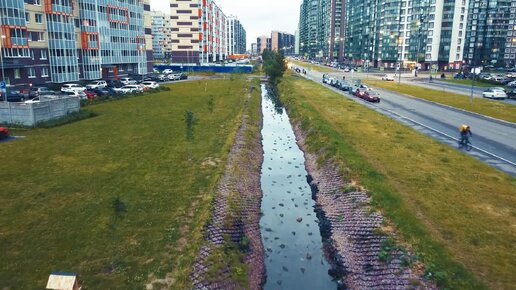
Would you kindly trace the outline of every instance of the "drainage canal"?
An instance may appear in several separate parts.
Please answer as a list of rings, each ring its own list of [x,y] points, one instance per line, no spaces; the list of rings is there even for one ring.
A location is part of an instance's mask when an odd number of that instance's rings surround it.
[[[306,179],[307,173],[304,166],[304,155],[297,145],[294,133],[288,117],[283,107],[268,97],[266,86],[262,85],[263,139],[264,159],[261,175],[261,183],[263,194],[261,210],[263,215],[260,222],[262,238],[265,250],[266,281],[263,289],[336,289],[337,285],[328,274],[330,267],[324,256],[322,240],[311,194],[311,190]]]

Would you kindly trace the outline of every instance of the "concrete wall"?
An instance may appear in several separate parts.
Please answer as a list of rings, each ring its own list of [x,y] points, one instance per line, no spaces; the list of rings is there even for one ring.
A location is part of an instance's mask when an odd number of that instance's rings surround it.
[[[29,126],[33,126],[40,122],[46,121],[62,117],[74,112],[78,112],[80,108],[80,100],[76,97],[68,97],[52,100],[46,100],[42,102],[30,104],[6,102],[0,102],[0,123],[15,124],[19,124]]]

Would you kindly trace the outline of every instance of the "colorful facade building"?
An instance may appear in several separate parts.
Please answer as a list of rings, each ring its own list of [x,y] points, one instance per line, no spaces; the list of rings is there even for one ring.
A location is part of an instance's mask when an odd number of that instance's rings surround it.
[[[170,0],[170,21],[165,29],[171,32],[166,35],[170,43],[166,49],[170,62],[175,63],[208,63],[222,61],[227,58],[227,18],[217,4],[212,0]]]
[[[2,63],[4,75],[0,76],[11,85],[21,85],[73,82],[83,80],[115,78],[126,75],[146,74],[152,67],[152,38],[149,0],[130,0],[126,1],[116,0],[8,0],[0,2],[0,27]]]

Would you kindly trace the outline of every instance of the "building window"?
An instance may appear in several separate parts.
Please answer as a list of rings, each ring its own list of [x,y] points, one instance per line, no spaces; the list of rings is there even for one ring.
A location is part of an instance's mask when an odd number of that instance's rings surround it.
[[[41,5],[41,0],[34,0],[33,3],[35,5]]]
[[[45,50],[41,50],[41,53],[40,60],[46,60],[47,58],[48,52]]]
[[[41,77],[48,77],[48,69],[47,67],[43,67],[41,71]]]
[[[21,69],[18,68],[14,69],[14,78],[16,79],[20,79],[21,77],[20,70]]]
[[[28,69],[28,78],[34,78],[36,77],[36,73],[34,67],[33,69],[32,67]]]
[[[36,13],[35,16],[35,22],[38,23],[42,23],[42,14]]]
[[[30,23],[30,14],[26,12],[25,14],[25,18],[27,23]]]

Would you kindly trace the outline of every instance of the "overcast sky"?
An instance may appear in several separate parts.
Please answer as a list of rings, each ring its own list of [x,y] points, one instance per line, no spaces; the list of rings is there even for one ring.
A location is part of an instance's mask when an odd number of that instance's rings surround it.
[[[234,15],[238,17],[247,33],[247,49],[250,49],[250,44],[256,42],[256,38],[262,35],[269,35],[272,30],[284,31],[293,34],[297,28],[299,19],[299,10],[302,0],[255,0],[251,1],[247,0],[216,0],[216,2],[227,16]],[[151,0],[151,9],[169,13],[169,0]]]

